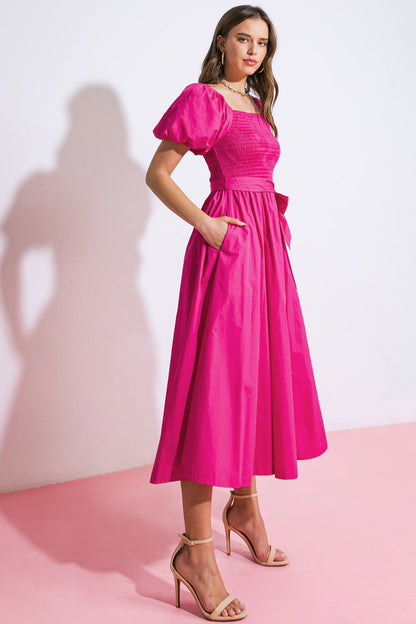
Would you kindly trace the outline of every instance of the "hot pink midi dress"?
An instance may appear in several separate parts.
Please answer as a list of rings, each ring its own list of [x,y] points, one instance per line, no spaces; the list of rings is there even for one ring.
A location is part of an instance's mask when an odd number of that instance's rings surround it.
[[[168,109],[153,131],[156,137],[185,145],[195,154],[203,155],[210,170],[211,191],[201,209],[213,217],[227,215],[245,221],[244,227],[229,223],[222,246],[217,251],[194,227],[185,251],[160,440],[150,481],[156,483],[189,479],[202,484],[236,488],[249,486],[253,475],[272,475],[281,479],[293,479],[298,477],[297,460],[317,457],[327,449],[327,441],[315,383],[300,302],[286,247],[290,245],[290,231],[284,215],[289,197],[275,192],[272,175],[280,153],[279,144],[263,115],[233,110],[222,95],[207,84],[195,83],[187,86]]]

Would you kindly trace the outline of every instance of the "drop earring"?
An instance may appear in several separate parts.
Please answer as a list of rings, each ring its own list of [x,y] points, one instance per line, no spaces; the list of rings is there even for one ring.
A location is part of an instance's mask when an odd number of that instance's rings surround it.
[[[264,65],[260,71],[258,71],[256,72],[260,74],[261,73],[263,73],[264,69]]]
[[[224,65],[224,51],[222,51],[221,64]]]

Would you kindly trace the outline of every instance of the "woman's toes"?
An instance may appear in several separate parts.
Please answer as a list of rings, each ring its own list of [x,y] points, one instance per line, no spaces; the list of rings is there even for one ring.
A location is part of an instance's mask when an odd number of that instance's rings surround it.
[[[245,607],[242,607],[241,603],[235,603],[235,601],[233,601],[233,603],[225,608],[220,614],[224,617],[229,617],[240,614],[242,610]]]
[[[240,601],[236,600],[232,602],[232,608],[234,609],[235,613],[236,614],[240,614],[245,607]]]
[[[286,558],[286,554],[282,551],[281,550],[277,550],[276,552],[275,559],[273,560],[282,561]]]

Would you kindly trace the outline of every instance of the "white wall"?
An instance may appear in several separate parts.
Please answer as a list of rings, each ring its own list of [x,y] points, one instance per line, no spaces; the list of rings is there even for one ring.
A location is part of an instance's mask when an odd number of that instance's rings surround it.
[[[0,490],[12,490],[152,463],[162,413],[183,254],[192,228],[159,203],[144,185],[144,172],[157,145],[151,131],[163,112],[186,84],[196,81],[217,20],[232,4],[214,0],[208,9],[189,0],[152,2],[143,10],[137,1],[41,0],[32,3],[18,0],[2,5],[1,35],[1,172],[0,447]],[[276,188],[290,197],[287,215],[293,238],[291,259],[298,285],[325,422],[328,430],[415,420],[416,388],[414,381],[415,319],[414,268],[415,199],[412,179],[415,169],[414,3],[410,1],[289,1],[261,3],[276,24],[280,46],[274,66],[281,92],[275,110],[282,150],[275,177]],[[204,159],[187,154],[174,177],[199,206],[210,190]]]

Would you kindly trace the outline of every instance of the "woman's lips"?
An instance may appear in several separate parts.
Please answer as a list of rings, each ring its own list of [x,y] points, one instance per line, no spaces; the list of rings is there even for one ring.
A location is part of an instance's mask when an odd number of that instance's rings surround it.
[[[257,64],[257,61],[250,59],[244,59],[244,61],[245,63],[251,65],[249,66],[253,66]]]

